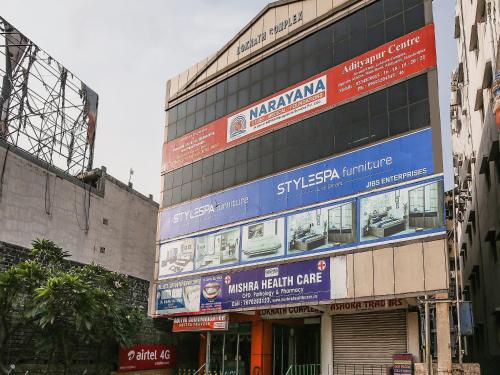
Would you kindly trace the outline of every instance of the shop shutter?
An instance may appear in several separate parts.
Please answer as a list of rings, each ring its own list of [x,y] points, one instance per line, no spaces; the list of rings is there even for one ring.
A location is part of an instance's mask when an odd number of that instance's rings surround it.
[[[406,311],[393,311],[391,312],[378,312],[349,315],[336,315],[332,317],[333,341],[333,375],[342,374],[386,374],[388,367],[392,365],[392,354],[407,353],[406,315]]]

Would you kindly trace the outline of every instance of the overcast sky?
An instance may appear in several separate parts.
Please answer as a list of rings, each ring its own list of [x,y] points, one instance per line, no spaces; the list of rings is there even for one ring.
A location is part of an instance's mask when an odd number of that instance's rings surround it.
[[[97,92],[100,96],[94,167],[105,165],[110,175],[127,182],[130,168],[134,170],[132,180],[136,189],[146,195],[151,192],[158,201],[160,184],[161,147],[163,140],[165,88],[166,80],[213,53],[227,42],[270,1],[264,0],[145,0],[141,1],[121,0],[24,0],[12,1],[0,0],[0,14]],[[446,137],[444,141],[447,170],[451,170],[449,131],[449,87],[451,70],[457,63],[453,36],[454,0],[434,0],[442,127]]]

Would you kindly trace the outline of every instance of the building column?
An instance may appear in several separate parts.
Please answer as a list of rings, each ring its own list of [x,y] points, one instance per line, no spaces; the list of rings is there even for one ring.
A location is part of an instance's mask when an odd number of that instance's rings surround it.
[[[451,342],[450,341],[450,326],[449,303],[439,302],[436,305],[436,316],[437,362],[437,375],[446,374],[452,374]],[[448,293],[438,294],[436,296],[436,300],[444,299],[448,299]]]
[[[325,312],[321,315],[321,329],[320,327],[321,335],[320,339],[321,357],[321,375],[333,375],[333,345],[332,322],[332,317]]]
[[[272,324],[264,320],[255,320],[252,322],[251,337],[251,352],[250,375],[271,375],[272,339]]]

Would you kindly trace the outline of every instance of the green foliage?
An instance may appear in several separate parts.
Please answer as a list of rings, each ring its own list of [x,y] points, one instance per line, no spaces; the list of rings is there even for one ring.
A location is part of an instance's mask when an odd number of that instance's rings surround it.
[[[145,313],[137,306],[127,304],[130,288],[127,276],[109,271],[98,265],[72,266],[65,260],[69,255],[50,240],[36,239],[33,243],[31,254],[32,260],[17,265],[0,274],[0,371],[7,372],[2,357],[6,344],[14,331],[24,326],[37,333],[37,351],[44,354],[49,358],[49,362],[60,353],[64,360],[65,373],[71,373],[72,360],[80,346],[90,346],[95,348],[97,358],[101,355],[104,348],[113,345],[130,345],[135,335],[140,329]]]

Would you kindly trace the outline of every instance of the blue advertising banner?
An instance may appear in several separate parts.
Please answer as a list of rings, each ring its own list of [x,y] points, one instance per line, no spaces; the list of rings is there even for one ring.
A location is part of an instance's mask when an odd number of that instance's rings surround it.
[[[430,128],[343,155],[335,157],[300,168],[256,181],[163,210],[160,219],[160,241],[255,217],[280,212],[346,196],[365,191],[426,176],[433,174],[434,169],[432,147],[432,136]]]
[[[223,274],[201,277],[200,310],[204,312],[251,308],[268,306],[307,303],[315,303],[330,299],[330,258],[326,258],[294,263],[283,264]]]
[[[156,307],[157,313],[166,313],[170,314],[199,312],[200,288],[200,278],[195,279],[189,279],[170,281],[159,284],[157,288]]]

